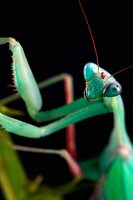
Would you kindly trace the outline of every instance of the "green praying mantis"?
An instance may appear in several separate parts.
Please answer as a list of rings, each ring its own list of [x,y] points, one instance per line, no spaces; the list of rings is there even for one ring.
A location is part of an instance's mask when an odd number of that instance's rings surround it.
[[[121,87],[114,77],[105,70],[93,63],[87,63],[84,68],[84,76],[85,84],[84,97],[81,98],[61,107],[48,111],[40,111],[42,106],[42,98],[38,86],[32,73],[22,47],[19,42],[12,38],[0,38],[0,44],[9,43],[10,50],[12,51],[13,64],[12,65],[14,82],[19,96],[21,96],[25,103],[28,112],[32,119],[36,121],[46,121],[55,120],[54,122],[42,127],[38,127],[21,121],[5,115],[1,113],[0,116],[0,125],[9,132],[22,136],[32,138],[38,138],[48,136],[61,129],[70,125],[91,117],[109,113],[113,113],[114,119],[114,126],[111,135],[109,144],[99,158],[83,162],[80,163],[81,169],[79,167],[77,163],[71,164],[73,174],[78,175],[84,174],[86,177],[97,182],[95,191],[90,200],[100,200],[104,199],[111,200],[121,199],[124,200],[133,199],[133,195],[132,191],[133,181],[132,171],[133,168],[132,145],[126,131],[125,122],[124,109],[122,99],[120,95],[121,91]],[[51,79],[49,85],[52,82]]]
[[[10,48],[13,54],[13,68],[14,80],[18,93],[24,99],[29,114],[33,119],[41,121],[57,119],[57,120],[43,127],[38,127],[31,125],[0,113],[0,125],[9,132],[25,137],[34,138],[45,137],[69,125],[94,116],[113,112],[114,118],[114,126],[109,145],[98,160],[90,161],[86,164],[81,163],[82,170],[87,173],[87,177],[94,180],[99,180],[97,196],[91,199],[102,199],[104,195],[108,199],[118,199],[118,195],[121,194],[123,199],[131,199],[132,194],[129,190],[133,184],[132,177],[132,146],[127,134],[125,126],[124,109],[122,100],[120,95],[121,91],[121,85],[105,70],[93,63],[87,63],[84,68],[84,77],[86,84],[84,93],[84,97],[73,102],[58,108],[51,111],[40,111],[42,103],[41,96],[36,82],[28,64],[21,45],[13,38],[0,38],[0,45],[9,42]],[[116,183],[115,188],[118,187],[117,192],[113,189],[114,178]],[[86,165],[88,166],[86,170]]]

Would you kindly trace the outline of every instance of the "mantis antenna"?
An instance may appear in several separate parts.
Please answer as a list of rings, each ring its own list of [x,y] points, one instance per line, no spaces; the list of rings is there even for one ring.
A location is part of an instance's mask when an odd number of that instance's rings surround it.
[[[87,25],[88,31],[89,29],[90,36],[92,41],[95,54],[96,58],[96,62],[98,66],[98,72],[99,70],[99,60],[97,51],[96,46],[93,35],[92,30],[90,26],[89,22],[86,15],[82,5],[81,0],[78,0],[79,5],[81,9],[82,13]],[[133,68],[133,65],[131,65],[127,67],[118,71],[111,75],[108,79],[111,77],[116,75],[131,68]]]
[[[80,0],[78,0],[79,5],[82,12],[84,18],[86,22],[88,30],[89,30],[90,36],[92,41],[95,54],[96,58],[96,62],[98,66],[98,72],[99,70],[99,62],[98,55],[95,42],[94,39],[90,25],[84,10]]]
[[[133,65],[131,65],[118,71],[111,75],[108,79],[113,76],[117,75],[118,74],[131,68],[133,68]]]

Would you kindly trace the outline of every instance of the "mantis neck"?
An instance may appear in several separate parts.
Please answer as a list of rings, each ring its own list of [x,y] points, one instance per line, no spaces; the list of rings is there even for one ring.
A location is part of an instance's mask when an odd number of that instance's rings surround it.
[[[130,147],[131,143],[126,130],[125,119],[125,114],[123,102],[121,97],[120,95],[116,97],[112,97],[112,106],[111,104],[112,108],[114,117],[114,126],[113,131],[111,135],[111,141],[113,145],[123,145],[121,144],[129,145]]]
[[[109,143],[103,152],[100,157],[100,164],[99,164],[101,172],[107,170],[110,165],[116,158],[116,156],[121,155],[124,157],[126,156],[128,159],[128,156],[132,150],[132,145],[129,138],[126,130],[125,119],[125,115],[123,102],[121,96],[119,95],[120,96],[112,97],[112,99],[108,98],[106,100],[105,98],[106,106],[110,107],[113,113],[114,119],[114,125],[109,142]]]

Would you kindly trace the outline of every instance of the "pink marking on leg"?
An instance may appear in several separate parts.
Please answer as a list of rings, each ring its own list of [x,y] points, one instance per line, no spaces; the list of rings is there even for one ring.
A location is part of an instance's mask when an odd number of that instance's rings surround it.
[[[123,144],[119,147],[118,152],[118,153],[124,157],[126,159],[128,159],[130,157],[131,153],[131,151],[127,145]]]

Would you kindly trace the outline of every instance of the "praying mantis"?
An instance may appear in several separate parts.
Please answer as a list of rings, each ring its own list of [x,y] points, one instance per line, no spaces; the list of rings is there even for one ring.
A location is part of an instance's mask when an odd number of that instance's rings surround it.
[[[117,155],[112,156],[112,160],[105,164],[103,162],[107,161],[110,154],[113,155],[114,148],[118,149],[117,150],[118,156],[128,160],[132,152],[132,148],[125,129],[124,114],[124,109],[122,103],[121,97],[119,95],[121,92],[121,87],[111,75],[106,71],[100,67],[92,63],[87,64],[84,69],[84,76],[86,84],[85,89],[84,97],[76,101],[54,111],[42,112],[38,112],[41,106],[41,99],[40,94],[38,90],[37,85],[32,75],[24,55],[23,54],[23,49],[17,41],[12,38],[1,38],[0,42],[1,44],[6,43],[10,43],[10,48],[13,54],[13,59],[14,77],[18,92],[22,97],[25,101],[27,109],[31,117],[36,120],[45,120],[58,118],[62,118],[48,126],[39,128],[14,119],[9,117],[2,114],[0,115],[1,121],[1,125],[7,130],[16,134],[27,137],[37,138],[49,135],[56,131],[69,125],[75,123],[79,121],[95,115],[113,112],[114,116],[115,125],[111,140],[114,146],[110,145],[100,159],[100,172],[96,170],[95,165],[96,161],[92,162],[93,165],[89,168],[90,163],[88,166],[87,172],[89,175],[89,170],[92,171],[94,167],[94,171],[95,175],[101,173],[101,174],[96,177],[95,180],[100,179],[101,184],[100,183],[101,188],[105,188],[109,195],[108,188],[108,184],[111,185],[113,171],[121,165],[121,160],[118,160],[114,166],[111,170],[109,180],[107,180],[107,187],[106,184],[106,175],[104,174],[117,157]],[[101,193],[96,193],[97,197],[92,197],[92,199],[99,199],[106,195],[103,190]],[[23,81],[25,79],[27,80],[26,85]],[[113,197],[108,197],[111,199],[119,198]],[[29,88],[28,92],[26,93],[28,86]],[[19,59],[23,57],[23,61]],[[32,93],[29,96],[29,91]],[[89,179],[92,177],[88,175]],[[22,68],[23,65],[25,67],[27,68]],[[27,73],[28,75],[27,79],[26,78]],[[29,75],[31,79],[29,81]],[[19,64],[21,67],[18,68]],[[64,118],[65,114],[67,116]],[[92,91],[96,91],[95,93]]]

